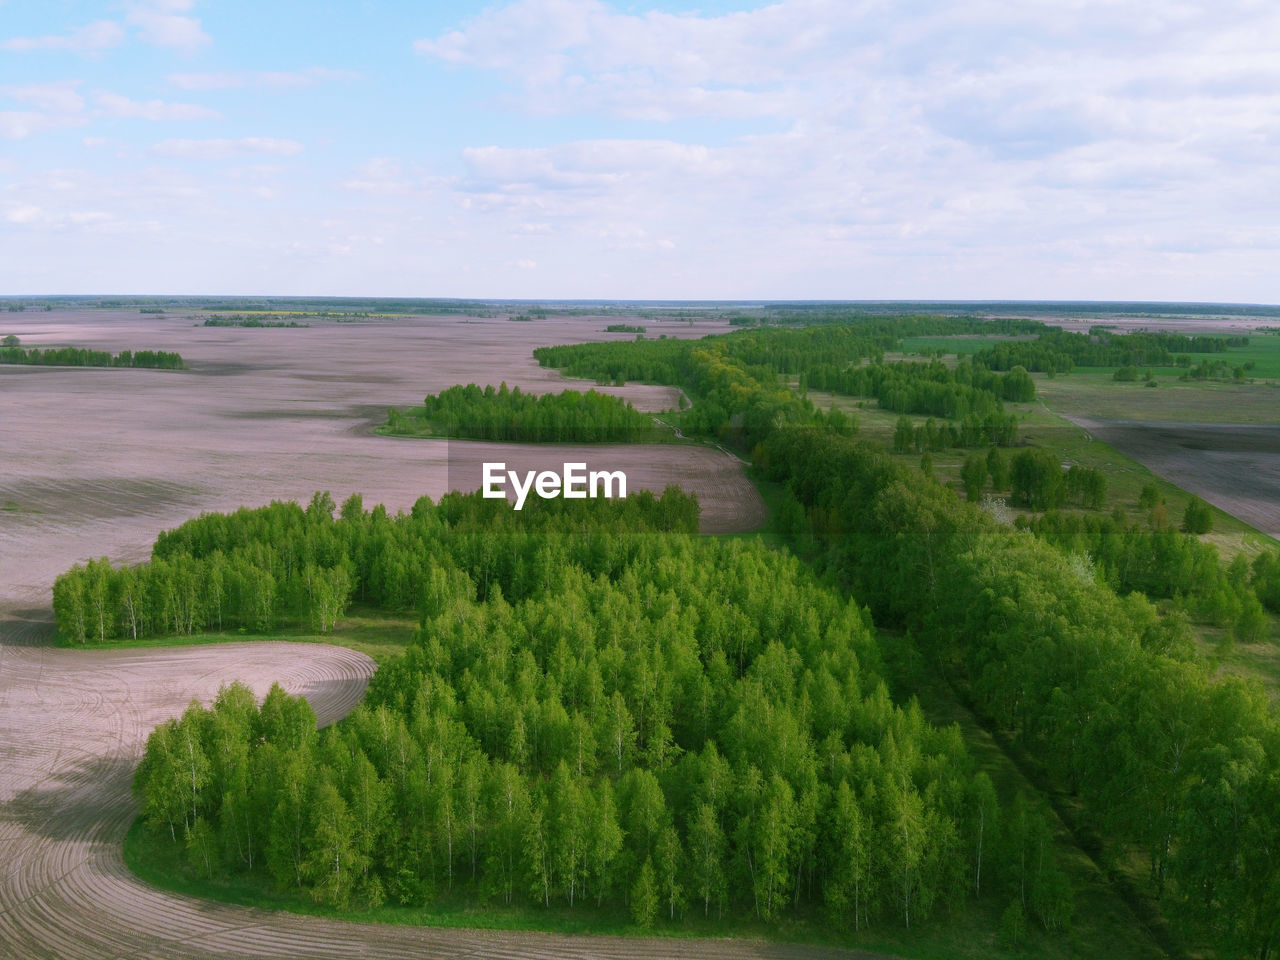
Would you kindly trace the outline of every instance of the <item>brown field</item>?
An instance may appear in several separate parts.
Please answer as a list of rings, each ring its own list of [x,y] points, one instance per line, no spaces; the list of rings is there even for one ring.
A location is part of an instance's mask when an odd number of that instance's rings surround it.
[[[153,890],[130,875],[121,861],[120,844],[135,812],[128,785],[147,733],[158,722],[181,711],[193,696],[208,700],[222,683],[241,678],[261,694],[274,679],[307,696],[323,721],[338,719],[359,700],[372,665],[365,656],[344,648],[284,643],[87,652],[51,648],[50,589],[55,576],[75,562],[104,554],[116,562],[142,560],[157,534],[204,510],[222,510],[329,490],[339,502],[353,491],[394,511],[447,491],[450,459],[507,459],[505,447],[377,437],[370,430],[390,405],[405,406],[455,383],[501,381],[538,391],[563,389],[563,381],[529,357],[533,345],[626,337],[601,332],[618,317],[520,323],[433,318],[316,324],[306,329],[202,328],[183,318],[87,311],[9,316],[0,334],[17,333],[25,346],[68,344],[106,349],[160,349],[181,352],[190,371],[0,367],[0,895],[0,957],[210,957],[214,956],[513,957],[805,957],[824,951],[740,941],[584,938],[522,933],[370,927],[209,903]],[[765,508],[735,458],[710,447],[672,444],[594,451],[628,473],[631,488],[680,482],[700,496],[707,531],[749,530],[762,522]],[[612,389],[644,410],[674,406],[675,392],[658,386]],[[720,324],[649,323],[650,334],[701,335],[726,329]],[[538,447],[537,457],[580,460],[582,447]]]
[[[380,437],[370,431],[390,406],[406,406],[456,383],[502,381],[535,391],[558,391],[570,383],[531,360],[535,345],[623,337],[603,332],[603,320],[521,321],[423,318],[317,325],[304,329],[204,328],[182,318],[85,311],[11,316],[3,330],[19,335],[24,345],[71,344],[112,350],[150,348],[177,351],[188,361],[189,371],[0,366],[3,425],[0,435],[0,621],[6,609],[47,606],[52,578],[75,562],[103,554],[118,562],[143,559],[156,535],[203,510],[223,510],[281,499],[308,500],[316,490],[329,490],[339,502],[352,492],[362,493],[366,507],[383,502],[391,511],[406,510],[424,493],[436,498],[448,490],[449,456],[469,445]],[[616,449],[617,467],[627,471],[633,488],[680,483],[698,494],[708,533],[751,529],[763,522],[764,506],[734,459],[712,448],[685,444]],[[676,391],[662,386],[605,387],[643,410],[662,410],[676,405]],[[726,329],[726,324],[649,324],[673,335],[701,335]],[[581,447],[540,447],[540,454],[562,461],[580,459]]]
[[[1072,417],[1072,421],[1160,476],[1273,537],[1280,537],[1280,425],[1249,424],[1150,422]]]

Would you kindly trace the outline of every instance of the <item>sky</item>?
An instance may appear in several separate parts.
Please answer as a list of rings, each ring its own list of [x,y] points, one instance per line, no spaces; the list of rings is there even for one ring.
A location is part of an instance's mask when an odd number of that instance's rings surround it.
[[[0,0],[0,294],[179,294],[628,299],[1123,299],[1280,303],[1280,5],[1272,0],[1152,3],[1135,0],[783,0],[774,4],[526,0],[492,3],[296,0]]]

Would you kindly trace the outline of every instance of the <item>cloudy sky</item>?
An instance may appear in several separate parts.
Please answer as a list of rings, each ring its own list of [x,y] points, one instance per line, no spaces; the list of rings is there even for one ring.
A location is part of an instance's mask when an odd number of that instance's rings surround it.
[[[787,0],[778,3],[522,0],[513,3],[133,0],[0,0],[0,293],[169,293],[590,298],[1072,298],[1280,302],[1280,3],[1258,2]]]

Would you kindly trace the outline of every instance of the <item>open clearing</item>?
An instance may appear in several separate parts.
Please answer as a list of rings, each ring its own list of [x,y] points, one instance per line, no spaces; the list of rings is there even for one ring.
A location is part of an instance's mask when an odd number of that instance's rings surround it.
[[[222,683],[241,678],[261,694],[273,680],[308,696],[321,719],[333,721],[357,703],[373,663],[361,654],[340,647],[267,643],[157,649],[74,651],[51,648],[50,587],[55,576],[77,561],[104,554],[116,562],[143,560],[157,534],[204,510],[226,510],[330,490],[337,501],[353,491],[394,511],[447,491],[451,460],[505,459],[505,446],[380,438],[370,433],[388,406],[408,404],[456,383],[504,381],[530,391],[558,391],[566,385],[556,372],[539,368],[529,355],[534,345],[626,338],[602,332],[616,317],[515,323],[453,317],[314,324],[306,329],[203,328],[179,316],[144,317],[121,310],[10,315],[2,333],[18,334],[25,346],[75,345],[105,349],[160,349],[181,352],[190,371],[0,367],[0,817],[0,955],[18,957],[313,956],[317,957],[568,956],[801,957],[823,955],[824,950],[741,941],[581,938],[539,934],[362,926],[209,903],[153,890],[127,873],[119,848],[135,809],[128,787],[146,735],[155,724],[179,713],[193,696],[210,699]],[[764,507],[736,459],[709,446],[651,445],[615,453],[633,488],[681,483],[700,496],[707,531],[749,530],[764,518]],[[646,411],[675,407],[677,392],[660,387],[605,388]],[[650,335],[698,336],[727,329],[726,324],[649,323]],[[538,447],[538,456],[580,460],[582,447]]]

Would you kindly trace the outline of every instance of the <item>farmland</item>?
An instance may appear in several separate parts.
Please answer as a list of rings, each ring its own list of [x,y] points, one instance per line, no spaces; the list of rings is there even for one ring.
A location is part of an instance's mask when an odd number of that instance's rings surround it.
[[[93,835],[98,851],[67,876],[66,896],[97,886],[105,909],[64,926],[66,954],[93,953],[116,938],[109,915],[127,916],[137,903],[139,940],[160,950],[170,934],[156,914],[171,897],[139,886],[120,866],[117,845],[128,819],[127,773],[150,726],[179,711],[191,693],[207,703],[222,680],[245,679],[259,698],[272,679],[307,696],[323,721],[335,719],[359,699],[374,663],[430,641],[404,620],[361,608],[336,627],[332,638],[351,649],[275,644],[270,630],[250,644],[206,645],[236,633],[195,633],[174,649],[93,650],[74,655],[48,649],[48,583],[71,563],[107,553],[115,563],[143,560],[156,533],[194,514],[331,490],[339,501],[354,490],[396,512],[453,487],[474,488],[481,461],[578,459],[583,448],[380,436],[373,430],[390,405],[461,382],[506,382],[538,394],[567,385],[554,370],[531,360],[532,346],[606,339],[598,318],[541,316],[517,325],[486,317],[380,318],[294,330],[193,327],[190,318],[89,314],[69,323],[56,313],[32,317],[23,339],[56,344],[59,336],[113,346],[142,327],[187,358],[187,372],[6,370],[17,427],[3,451],[15,467],[1,478],[6,670],[0,750],[17,772],[2,797],[17,813],[22,884],[41,891],[33,902],[52,905],[64,889],[41,875],[48,858],[74,857],[64,837]],[[1136,509],[1145,482],[1142,470],[1078,427],[1068,425],[1031,397],[1025,372],[996,378],[928,372],[941,388],[925,391],[921,370],[883,387],[906,414],[896,415],[854,398],[808,391],[817,411],[767,383],[761,367],[744,368],[730,351],[702,355],[691,368],[665,347],[681,374],[651,385],[621,382],[602,388],[646,412],[694,405],[679,421],[688,432],[751,440],[775,479],[795,470],[790,501],[770,495],[798,527],[796,498],[818,469],[778,425],[823,429],[848,463],[847,481],[869,466],[846,440],[853,429],[889,444],[905,418],[924,431],[923,411],[954,403],[989,416],[1004,395],[1018,432],[999,430],[1000,445],[1033,443],[1110,473],[1112,498]],[[981,770],[998,782],[1002,807],[1016,790],[1049,795],[1061,761],[1026,755],[1058,744],[989,734],[1000,700],[978,702],[962,676],[929,673],[893,640],[899,628],[917,629],[943,660],[955,659],[895,587],[867,589],[899,561],[851,557],[832,549],[833,569],[857,578],[881,622],[894,685],[922,696],[929,719],[958,722]],[[1127,911],[1143,898],[1109,896],[1107,868],[1078,847],[1077,820],[1097,817],[1062,794],[1046,824],[1077,899],[1077,924],[1063,936],[1060,892],[1027,901],[1053,935],[1038,935],[1025,945],[1034,955],[1066,956],[1124,942],[1124,956],[1157,956],[1167,936]],[[626,467],[633,487],[678,484],[700,496],[703,532],[741,534],[765,522],[764,504],[736,458],[713,444],[689,442],[647,447],[593,446],[601,466]],[[910,937],[887,931],[842,942],[908,955],[989,955],[1002,944],[1000,905],[987,899],[962,923],[952,917]],[[316,956],[338,951],[342,935],[324,921],[291,920],[236,927],[235,907],[208,910],[195,947],[213,953],[270,942],[265,952],[297,950],[304,929]],[[372,956],[412,943],[428,949],[508,950],[497,934],[397,932],[368,927],[357,935]],[[735,944],[547,940],[550,952],[735,955]],[[55,723],[30,696],[41,677],[65,675],[72,692],[83,684],[82,664],[104,675],[97,694]],[[588,924],[563,911],[534,915],[515,910],[487,915],[486,925],[606,932],[634,930],[624,918]],[[179,889],[237,899],[237,895],[174,880],[175,865],[155,873],[156,850],[141,857],[131,838],[131,862],[142,874]],[[353,915],[365,921],[458,924],[459,913],[447,903],[410,917],[371,908]],[[15,942],[35,947],[40,919],[25,905],[4,914]],[[898,476],[902,495],[933,497],[929,483],[878,465],[866,475],[877,483]],[[1253,556],[1262,542],[1244,525],[1220,515],[1214,537],[1239,537],[1241,551]],[[946,442],[971,446],[997,442],[979,417]],[[1173,443],[1200,452],[1214,440],[1169,422]],[[823,925],[804,915],[783,937],[823,940]],[[937,471],[953,478],[967,454],[938,448]],[[789,331],[737,342],[767,358],[770,341],[794,340]],[[707,319],[662,330],[671,334],[720,332],[725,326]],[[1096,394],[1115,389],[1088,372],[1057,378],[1035,377],[1039,387],[1091,376]],[[964,556],[943,554],[958,577],[986,578]],[[27,722],[56,731],[49,745],[28,746]],[[760,922],[694,931],[779,934]],[[1142,608],[1104,602],[1104,615],[1119,624]],[[1032,566],[1052,581],[1053,553],[1037,547]],[[1270,438],[1238,443],[1242,456],[1267,450]],[[813,512],[812,546],[831,536]],[[849,513],[839,524],[854,530],[872,514]],[[993,537],[993,557],[1019,548]],[[964,938],[985,944],[980,954],[959,947]],[[101,728],[113,731],[114,747],[96,737]],[[1118,383],[1141,396],[1160,391]],[[36,438],[58,432],[56,448]],[[89,768],[105,750],[114,760]],[[929,813],[933,825],[953,813]],[[780,957],[797,948],[767,947]],[[1186,496],[1165,485],[1168,500]],[[776,412],[756,417],[754,404]],[[299,666],[297,652],[316,650]],[[857,418],[827,414],[832,406]]]

